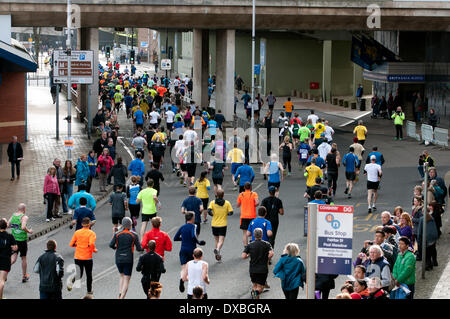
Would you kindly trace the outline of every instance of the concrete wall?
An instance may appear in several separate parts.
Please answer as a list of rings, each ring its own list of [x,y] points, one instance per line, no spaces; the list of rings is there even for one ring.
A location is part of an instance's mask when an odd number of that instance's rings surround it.
[[[275,95],[282,96],[290,95],[293,89],[309,92],[317,95],[321,94],[321,90],[309,90],[309,82],[319,82],[322,88],[322,41],[303,37],[292,33],[282,32],[261,32],[256,35],[255,48],[255,64],[260,64],[260,37],[267,39],[266,52],[266,93],[272,90]],[[353,95],[353,64],[350,60],[351,41],[332,41],[332,95]],[[251,32],[236,31],[236,47],[235,74],[240,75],[244,82],[244,88],[251,89]],[[192,65],[192,32],[182,33],[182,57],[179,61],[178,65],[180,74],[190,74]],[[215,74],[216,44],[216,38],[215,31],[209,31],[210,62],[209,74]],[[363,84],[366,93],[371,93],[371,81],[362,81],[362,74],[356,81]],[[259,77],[256,78],[255,86],[259,85]]]
[[[9,143],[14,135],[18,137],[19,142],[25,142],[25,136],[26,125],[25,120],[26,116],[25,103],[25,73],[1,73],[2,80],[0,86],[0,96],[2,97],[0,100],[0,143]]]

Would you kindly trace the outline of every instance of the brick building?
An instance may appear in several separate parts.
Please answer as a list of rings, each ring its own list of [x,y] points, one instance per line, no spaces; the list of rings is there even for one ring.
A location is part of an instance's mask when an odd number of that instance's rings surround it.
[[[23,142],[27,140],[27,117],[26,72],[36,72],[37,65],[33,59],[23,46],[15,40],[11,39],[11,45],[0,40],[0,111],[0,143],[9,143],[13,135],[17,136],[19,141]]]

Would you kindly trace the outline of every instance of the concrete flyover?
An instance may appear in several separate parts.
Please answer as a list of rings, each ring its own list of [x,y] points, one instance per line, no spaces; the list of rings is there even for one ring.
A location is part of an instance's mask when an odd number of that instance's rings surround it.
[[[315,0],[285,0],[281,1],[265,0],[257,0],[257,13],[256,27],[260,30],[401,30],[428,31],[450,31],[450,2],[367,0],[329,0],[325,1]],[[214,29],[251,29],[251,0],[73,0],[72,3],[79,6],[81,27],[133,27],[191,29],[195,28]],[[13,27],[46,26],[66,26],[66,0],[20,0],[10,1],[0,0],[0,14],[11,14]],[[381,24],[379,29],[368,29],[367,19],[371,13],[366,10],[371,3],[377,3],[381,9]]]

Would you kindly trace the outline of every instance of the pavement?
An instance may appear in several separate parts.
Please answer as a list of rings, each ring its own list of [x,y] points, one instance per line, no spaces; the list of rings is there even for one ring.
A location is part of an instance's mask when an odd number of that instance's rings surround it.
[[[24,159],[21,164],[21,178],[10,182],[11,173],[6,151],[8,144],[2,144],[0,172],[0,204],[3,208],[0,212],[0,218],[9,218],[16,210],[18,205],[23,202],[27,205],[27,214],[29,218],[29,224],[33,230],[33,234],[29,235],[29,239],[31,240],[63,225],[72,219],[70,214],[51,222],[45,222],[46,214],[46,207],[43,203],[43,182],[48,169],[52,165],[54,158],[61,158],[63,167],[64,162],[67,157],[67,152],[64,148],[64,139],[67,135],[67,122],[63,118],[67,116],[67,104],[64,95],[60,93],[59,140],[56,139],[56,113],[48,87],[29,86],[28,91],[28,141],[22,144],[24,152]],[[92,149],[94,137],[89,140],[84,130],[84,124],[80,123],[74,116],[76,113],[73,107],[72,112],[72,133],[74,144],[72,152],[72,161],[74,165],[80,155]],[[99,193],[98,180],[94,179],[91,190],[97,202],[106,197],[108,193]],[[120,147],[118,142],[119,152],[123,152]],[[112,187],[107,187],[110,192]]]

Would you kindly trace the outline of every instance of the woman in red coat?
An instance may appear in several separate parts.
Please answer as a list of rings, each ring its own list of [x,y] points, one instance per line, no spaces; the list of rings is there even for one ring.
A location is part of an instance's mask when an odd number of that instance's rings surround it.
[[[97,164],[97,172],[99,176],[100,193],[101,192],[106,192],[106,189],[107,177],[114,163],[113,159],[109,155],[109,150],[106,148],[104,148],[102,154],[98,157]]]

